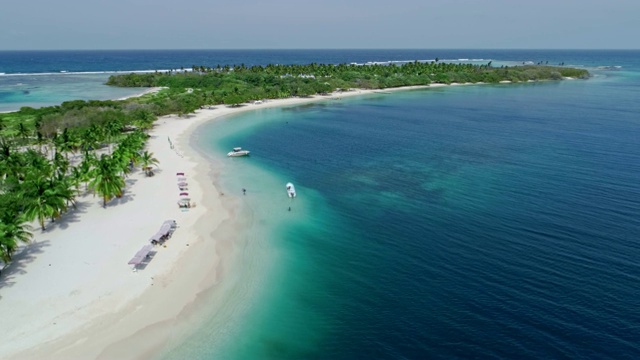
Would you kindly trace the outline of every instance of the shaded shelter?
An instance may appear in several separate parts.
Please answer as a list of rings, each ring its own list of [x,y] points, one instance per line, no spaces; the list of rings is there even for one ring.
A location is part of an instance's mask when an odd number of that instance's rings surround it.
[[[129,265],[133,265],[134,269],[135,270],[137,266],[141,264],[148,256],[151,251],[152,251],[153,247],[152,245],[145,245],[140,249],[128,263]]]
[[[171,237],[173,231],[177,228],[177,224],[175,220],[168,220],[163,223],[161,227],[149,240],[154,245],[162,242]]]

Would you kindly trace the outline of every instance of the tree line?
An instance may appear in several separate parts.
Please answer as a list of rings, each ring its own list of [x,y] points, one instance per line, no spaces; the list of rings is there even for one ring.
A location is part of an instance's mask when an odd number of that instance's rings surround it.
[[[400,65],[393,64],[385,65],[327,64],[247,66],[243,65],[218,67],[193,66],[190,71],[179,71],[116,75],[109,77],[108,85],[128,87],[166,87],[176,92],[172,98],[180,103],[184,103],[185,108],[219,104],[236,105],[254,100],[285,98],[295,96],[309,96],[328,93],[340,89],[358,88],[363,89],[379,89],[418,85],[462,83],[497,83],[501,81],[522,82],[544,80],[558,80],[566,77],[585,78],[590,75],[586,70],[563,67],[535,66],[493,67],[491,63],[482,65],[416,61]],[[194,89],[188,94],[184,94],[185,89]]]

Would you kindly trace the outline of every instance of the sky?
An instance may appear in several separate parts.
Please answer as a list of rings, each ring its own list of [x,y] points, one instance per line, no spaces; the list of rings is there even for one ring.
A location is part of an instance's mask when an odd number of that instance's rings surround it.
[[[117,49],[421,49],[627,49],[640,49],[640,0],[351,0],[273,0],[269,1],[247,0],[236,1],[204,0],[7,0],[0,6],[0,50]]]

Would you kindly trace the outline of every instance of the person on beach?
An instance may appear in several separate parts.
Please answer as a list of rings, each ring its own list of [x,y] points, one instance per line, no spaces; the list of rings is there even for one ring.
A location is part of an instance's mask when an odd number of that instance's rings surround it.
[[[243,195],[246,195],[246,189],[244,188],[241,190],[243,191]]]

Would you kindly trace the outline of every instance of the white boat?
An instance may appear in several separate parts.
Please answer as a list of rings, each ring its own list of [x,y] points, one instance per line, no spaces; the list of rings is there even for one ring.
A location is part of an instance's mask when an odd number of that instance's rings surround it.
[[[296,197],[296,193],[295,188],[293,184],[289,182],[286,185],[287,192],[289,197],[292,198]]]
[[[236,157],[245,156],[249,155],[250,151],[246,150],[242,150],[242,148],[240,147],[234,147],[232,151],[227,154],[227,156],[232,157]]]

